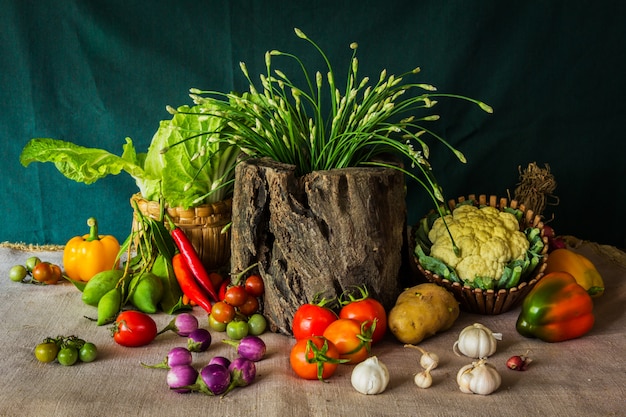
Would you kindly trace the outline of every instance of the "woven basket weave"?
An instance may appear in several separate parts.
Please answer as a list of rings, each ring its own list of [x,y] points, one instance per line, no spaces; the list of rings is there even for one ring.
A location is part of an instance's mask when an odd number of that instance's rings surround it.
[[[532,288],[544,275],[546,264],[548,246],[546,237],[543,237],[544,244],[541,260],[528,280],[511,289],[489,290],[483,290],[469,287],[456,282],[452,282],[430,271],[424,269],[415,256],[414,260],[417,267],[427,280],[448,289],[455,297],[463,310],[473,313],[489,315],[497,315],[510,310],[519,304]],[[527,210],[524,205],[519,203],[515,200],[511,200],[509,207],[520,210],[525,214],[520,223],[520,230],[530,227],[536,227],[540,229],[543,236],[543,223],[540,216],[534,214],[531,210]],[[509,203],[508,199],[482,195],[477,197],[471,193],[466,199],[475,201],[475,205],[482,206],[486,205],[503,210]],[[466,197],[459,197],[458,201],[450,200],[448,204],[452,211],[457,204],[465,201]],[[415,239],[412,235],[412,244],[415,245]]]
[[[183,230],[194,246],[207,270],[216,270],[226,265],[230,258],[230,231],[222,232],[223,228],[231,221],[232,209],[232,200],[228,199],[220,202],[200,205],[186,210],[181,207],[166,207],[166,212],[176,226]],[[161,210],[159,202],[145,200],[139,193],[131,196],[131,205],[136,204],[142,214],[156,219],[160,218]]]

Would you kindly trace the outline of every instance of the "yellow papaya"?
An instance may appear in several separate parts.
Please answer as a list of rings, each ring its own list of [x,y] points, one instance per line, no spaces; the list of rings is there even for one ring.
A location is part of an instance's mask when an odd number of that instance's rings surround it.
[[[604,292],[605,286],[602,278],[600,274],[593,263],[585,256],[565,248],[560,248],[554,250],[548,254],[545,273],[547,274],[551,272],[560,271],[564,271],[569,273],[575,278],[576,282],[586,290],[591,297],[600,297]]]

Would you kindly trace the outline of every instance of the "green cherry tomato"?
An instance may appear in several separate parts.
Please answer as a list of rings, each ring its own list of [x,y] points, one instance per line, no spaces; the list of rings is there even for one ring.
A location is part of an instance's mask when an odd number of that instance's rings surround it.
[[[267,320],[261,313],[256,313],[251,316],[248,319],[249,333],[256,336],[260,335],[266,331],[267,325]]]
[[[226,325],[226,332],[229,338],[236,340],[240,340],[249,334],[249,327],[246,321],[237,320],[233,320]]]
[[[85,362],[90,362],[94,361],[97,357],[98,351],[97,353],[97,348],[95,344],[91,342],[85,342],[78,352],[78,356],[80,361]]]
[[[28,271],[31,272],[36,265],[41,262],[40,258],[39,258],[35,256],[31,256],[33,257],[29,257],[25,262],[25,266]]]
[[[208,320],[209,328],[218,332],[222,332],[226,331],[226,328],[227,324],[219,321],[215,319],[215,317],[211,314],[209,314]]]
[[[16,282],[21,282],[26,276],[28,272],[25,266],[21,265],[15,265],[10,269],[9,274],[11,281]]]
[[[34,354],[37,360],[41,362],[46,363],[54,361],[57,357],[59,351],[59,347],[53,342],[42,342],[36,346],[35,351],[34,349]]]
[[[71,366],[75,364],[78,360],[78,355],[79,357],[78,350],[74,347],[64,347],[59,350],[57,355],[57,359],[60,364],[66,366]]]

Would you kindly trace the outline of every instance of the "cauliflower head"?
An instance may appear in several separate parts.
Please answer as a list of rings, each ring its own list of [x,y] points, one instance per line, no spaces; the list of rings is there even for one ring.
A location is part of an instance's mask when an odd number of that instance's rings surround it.
[[[529,247],[529,243],[524,233],[520,231],[518,222],[514,215],[489,206],[479,208],[472,205],[467,204],[458,206],[451,214],[435,221],[428,235],[431,242],[430,256],[439,259],[449,266],[454,268],[461,279],[472,282],[476,277],[498,279],[502,274],[506,265],[513,260],[523,259]],[[455,253],[450,234],[451,234],[459,250],[459,256]]]

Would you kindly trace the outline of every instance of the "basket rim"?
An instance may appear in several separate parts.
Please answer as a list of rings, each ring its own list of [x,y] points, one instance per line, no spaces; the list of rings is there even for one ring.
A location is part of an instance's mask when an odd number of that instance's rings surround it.
[[[171,220],[177,225],[182,225],[186,227],[203,227],[207,225],[222,224],[227,224],[230,220],[232,212],[232,198],[213,203],[206,203],[189,208],[179,207],[170,207],[165,205],[164,211]],[[157,219],[161,216],[162,209],[160,202],[146,199],[140,193],[132,194],[130,201],[132,207],[136,203],[142,214]]]

